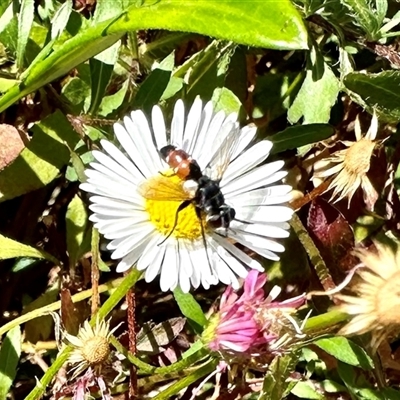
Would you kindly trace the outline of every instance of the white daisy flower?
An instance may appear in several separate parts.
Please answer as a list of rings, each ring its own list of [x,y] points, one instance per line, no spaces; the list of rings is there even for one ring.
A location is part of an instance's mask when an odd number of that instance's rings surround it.
[[[236,242],[271,260],[278,260],[276,253],[285,251],[283,245],[273,239],[288,237],[289,221],[293,212],[285,203],[291,199],[291,186],[278,183],[286,176],[286,172],[281,170],[285,162],[277,161],[262,165],[271,150],[272,143],[265,140],[248,147],[256,133],[256,127],[248,126],[240,129],[236,114],[226,115],[222,110],[214,114],[212,103],[208,102],[203,109],[201,100],[197,97],[186,118],[182,100],[176,102],[169,136],[168,138],[162,111],[157,105],[153,107],[151,128],[142,110],[134,111],[120,123],[114,125],[115,134],[122,150],[107,140],[100,141],[105,152],[92,151],[96,162],[91,162],[91,169],[86,170],[87,182],[80,185],[82,189],[92,194],[90,208],[93,213],[90,218],[94,225],[111,242],[107,245],[114,259],[121,259],[117,267],[117,272],[125,271],[134,266],[144,272],[145,281],[150,282],[160,275],[160,286],[163,291],[179,287],[185,292],[200,285],[207,289],[220,281],[235,288],[239,287],[238,277],[245,278],[249,268],[263,271],[262,266],[233,244]],[[198,182],[181,178],[162,158],[159,150],[170,144],[183,150],[197,162],[203,174],[217,181],[224,200],[223,206],[217,211],[234,209],[235,215],[228,228],[218,227],[204,208],[196,207],[196,201],[189,201],[182,207],[183,199],[192,199],[198,188]],[[167,182],[171,193],[169,199],[165,183]]]

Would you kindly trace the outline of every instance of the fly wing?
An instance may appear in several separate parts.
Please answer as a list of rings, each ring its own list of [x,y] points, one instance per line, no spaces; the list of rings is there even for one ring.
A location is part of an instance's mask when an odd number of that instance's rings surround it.
[[[146,199],[150,200],[169,201],[180,201],[191,200],[192,196],[188,192],[184,190],[182,182],[177,182],[170,178],[162,175],[157,176],[149,179],[140,184],[138,190],[141,195]]]
[[[205,174],[212,179],[217,181],[221,180],[227,168],[231,161],[233,161],[233,157],[240,141],[240,131],[235,126],[227,136],[223,143],[219,147],[219,148],[213,156],[211,160],[205,170]]]

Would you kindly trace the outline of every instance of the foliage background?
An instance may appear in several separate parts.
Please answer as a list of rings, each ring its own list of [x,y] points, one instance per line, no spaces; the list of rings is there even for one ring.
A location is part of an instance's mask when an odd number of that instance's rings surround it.
[[[259,137],[274,141],[273,158],[285,158],[290,181],[298,195],[293,204],[299,218],[293,220],[293,232],[286,245],[289,250],[279,263],[265,263],[271,284],[280,284],[288,295],[335,286],[355,263],[350,251],[360,242],[369,243],[373,237],[398,243],[400,210],[400,149],[397,125],[400,115],[399,2],[387,0],[210,1],[152,0],[12,0],[0,0],[0,260],[0,296],[2,345],[0,355],[0,398],[33,399],[52,396],[53,381],[68,353],[58,351],[54,339],[55,324],[48,312],[61,310],[63,326],[72,333],[92,312],[99,297],[101,317],[111,313],[114,325],[125,319],[126,308],[121,300],[138,277],[134,272],[123,278],[114,273],[105,244],[87,222],[87,197],[78,190],[84,168],[101,138],[113,139],[112,124],[137,107],[149,112],[153,104],[160,103],[170,118],[175,99],[183,98],[188,105],[196,96],[213,101],[216,109],[239,112],[242,123],[256,123]],[[372,359],[366,354],[365,340],[327,337],[271,364],[268,373],[254,376],[262,379],[257,391],[244,383],[240,397],[273,399],[292,398],[314,399],[339,398],[370,399],[399,398],[398,353],[396,343]],[[387,182],[372,210],[366,210],[361,196],[356,196],[348,209],[346,201],[329,205],[329,197],[313,187],[311,156],[340,148],[340,140],[354,140],[354,121],[358,114],[366,131],[374,109],[379,118],[382,143],[378,167],[371,172],[377,182]],[[204,314],[223,290],[221,286],[207,292],[199,290],[192,295],[159,293],[158,283],[147,285],[137,282],[137,323],[171,321],[184,315],[190,323],[175,330],[187,339],[182,346],[173,339],[164,343],[176,352],[169,362],[173,364],[205,324]],[[188,372],[187,367],[196,365],[200,357],[175,365],[172,388],[164,389],[165,370],[152,370],[140,364],[138,370],[151,375],[153,380],[138,380],[145,394],[160,386],[158,398],[191,398],[184,391],[216,367],[212,362]],[[309,331],[335,333],[340,318],[328,312],[330,304],[326,299],[313,302],[314,317],[309,320]],[[128,381],[123,379],[113,387],[116,396],[127,392]],[[160,367],[161,346],[150,363]],[[213,390],[211,382],[201,397],[210,396]]]

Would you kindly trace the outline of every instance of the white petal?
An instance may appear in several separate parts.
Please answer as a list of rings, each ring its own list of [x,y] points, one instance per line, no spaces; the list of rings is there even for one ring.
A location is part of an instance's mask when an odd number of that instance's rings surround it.
[[[213,115],[213,106],[210,100],[205,106],[202,112],[201,120],[200,125],[194,135],[193,140],[190,146],[187,149],[183,148],[188,152],[186,153],[190,154],[196,161],[203,149],[203,145],[208,131],[210,122]]]
[[[133,188],[137,186],[125,178],[125,177],[118,174],[114,173],[104,166],[100,164],[94,163],[96,169],[86,169],[85,174],[89,183],[94,182],[97,184],[97,182],[103,183],[101,182],[105,181],[120,184],[126,187],[127,186]],[[102,168],[105,171],[101,171]]]
[[[254,221],[260,222],[264,222],[267,224],[271,222],[286,222],[290,220],[292,216],[294,211],[290,207],[282,206],[267,206],[261,207],[258,210],[254,211],[250,218]],[[241,217],[246,217],[247,219],[248,214],[244,214],[246,208],[243,208],[236,211],[236,219],[241,220]]]
[[[163,113],[158,105],[155,105],[152,110],[152,126],[154,134],[157,147],[158,151],[159,150],[168,144],[166,134],[166,130]]]
[[[105,187],[99,187],[94,183],[87,182],[83,183],[79,186],[81,190],[97,195],[106,197],[110,198],[114,198],[116,196],[121,199],[128,201],[131,201],[136,202],[136,195],[128,192],[126,192],[126,187],[124,192],[123,193],[119,192],[115,193],[110,191],[109,188]]]
[[[115,250],[111,256],[112,259],[116,259],[121,258],[140,245],[150,239],[149,236],[154,231],[154,227],[150,223],[146,222],[147,223],[140,223],[135,225],[136,229],[135,233],[126,238],[118,238],[111,241],[106,247],[110,250]]]
[[[272,238],[286,238],[289,236],[289,232],[286,230],[269,223],[263,223],[265,224],[257,223],[253,223],[245,224],[235,221],[231,223],[230,229],[237,231],[242,231],[259,235]]]
[[[147,268],[153,261],[157,255],[159,251],[159,246],[158,245],[162,239],[161,235],[154,233],[152,238],[148,241],[147,245],[142,254],[137,264],[137,269],[139,270],[143,270]]]
[[[241,238],[247,242],[252,244],[254,247],[265,248],[275,252],[284,252],[285,250],[283,245],[275,241],[263,236],[246,232],[244,231],[236,230],[234,236],[236,238]]]
[[[113,179],[95,170],[86,170],[85,174],[89,177],[87,182],[92,188],[97,190],[101,189],[111,197],[117,198],[125,195],[125,193],[130,191],[135,192],[136,195],[130,197],[137,197],[136,191],[137,187],[130,182],[125,180],[122,178],[117,179]],[[91,193],[98,193],[94,190],[90,190]],[[91,188],[85,185],[83,188],[86,187],[87,189]]]
[[[166,246],[159,246],[157,250],[158,250],[156,255],[152,262],[151,263],[147,268],[145,274],[145,280],[146,282],[150,282],[154,280],[156,276],[160,273],[164,260]]]
[[[136,226],[137,224],[148,223],[148,218],[144,217],[137,216],[135,219],[127,217],[123,218],[124,220],[133,221],[131,220],[135,221],[130,226],[126,227],[123,229],[116,229],[115,227],[112,229],[107,229],[107,231],[102,230],[101,232],[100,227],[96,226],[99,231],[103,234],[105,238],[111,240],[126,237],[137,234],[137,230]]]
[[[322,178],[327,177],[331,175],[333,175],[339,172],[344,168],[344,164],[343,163],[339,163],[332,167],[325,170],[320,170],[322,171],[315,172],[313,178]]]
[[[224,123],[213,142],[211,147],[208,151],[209,153],[207,158],[209,159],[205,173],[211,178],[216,180],[221,178],[221,173],[224,172],[224,168],[226,168],[226,164],[230,161],[229,156],[235,149],[238,143],[239,128],[238,124],[231,122]],[[204,164],[200,164],[201,167]]]
[[[376,112],[374,109],[371,121],[370,126],[365,136],[366,139],[372,140],[372,141],[376,139],[377,134],[378,130],[378,119],[376,113]],[[361,139],[356,139],[359,140]]]
[[[121,180],[123,179],[132,183],[136,184],[140,178],[140,175],[138,176],[131,174],[124,168],[110,157],[105,154],[95,150],[92,153],[94,157],[98,160],[100,164],[94,162],[90,164],[91,167],[104,174],[113,178]]]
[[[243,263],[252,269],[257,269],[255,270],[263,271],[263,269],[261,265],[255,260],[250,257],[231,243],[230,241],[223,237],[217,234],[213,234],[212,236],[214,240],[222,246],[234,256]]]
[[[144,177],[150,177],[155,172],[150,170],[148,164],[144,158],[144,154],[138,148],[131,136],[132,134],[135,140],[138,135],[134,133],[128,133],[127,130],[130,126],[126,128],[120,123],[115,123],[114,126],[114,132],[118,141]],[[130,120],[130,119],[126,117],[126,120]]]
[[[192,263],[193,270],[200,275],[200,279],[202,283],[204,282],[208,282],[213,280],[212,276],[212,272],[211,268],[210,263],[207,257],[206,251],[203,244],[200,245],[201,241],[197,241],[198,245],[192,244],[190,251],[190,255]]]
[[[141,154],[141,156],[147,163],[152,172],[159,171],[162,167],[161,160],[153,141],[152,136],[147,119],[143,112],[140,110],[136,110],[131,113],[131,120],[127,117],[124,118],[124,122],[127,129],[131,136],[132,141],[134,142]]]
[[[251,241],[246,240],[241,234],[234,234],[230,236],[232,236],[240,243],[251,250],[252,250],[266,258],[275,261],[279,260],[279,257],[272,251],[269,248],[272,241],[265,239],[256,239],[255,237],[251,238]],[[257,244],[261,244],[262,247],[258,247]],[[250,238],[247,235],[246,238]]]
[[[181,270],[184,270],[186,275],[189,277],[192,276],[193,272],[193,267],[190,256],[190,251],[189,253],[188,247],[186,243],[186,240],[182,239],[179,239],[178,243],[179,247],[179,255],[181,259],[180,263],[181,267]]]
[[[143,243],[142,243],[136,248],[131,252],[125,256],[123,258],[119,263],[115,271],[119,273],[124,272],[131,268],[136,262],[142,253],[147,243],[145,242]]]
[[[291,191],[292,189],[290,185],[278,185],[261,189],[257,189],[249,192],[245,192],[241,194],[237,195],[232,195],[232,193],[226,196],[224,196],[226,201],[228,201],[235,208],[239,208],[243,206],[250,206],[269,205],[286,203],[288,201],[292,200],[292,196]]]
[[[213,116],[207,131],[205,132],[204,139],[201,149],[196,146],[196,152],[194,152],[193,156],[203,170],[206,167],[211,159],[213,154],[217,150],[214,146],[214,140],[218,135],[223,123],[225,119],[225,114],[222,110]]]
[[[284,163],[283,161],[277,161],[272,163],[264,165],[253,170],[243,175],[238,178],[233,180],[223,187],[223,191],[224,195],[228,195],[231,193],[239,194],[248,191],[269,185],[269,184],[274,183],[280,180],[287,175],[287,171],[279,171],[282,167]]]
[[[113,208],[100,205],[93,204],[89,206],[89,208],[92,212],[102,216],[110,216],[119,218],[126,217],[128,218],[132,216],[135,210],[135,209],[128,210],[119,208]],[[148,218],[145,219],[148,220]]]
[[[120,219],[116,218],[112,218],[108,220],[104,217],[98,218],[98,221],[96,221],[96,227],[102,234],[106,236],[110,239],[121,237],[120,234],[124,234],[131,231],[131,227],[136,225],[138,223],[143,222],[141,214],[126,218],[122,218]]]
[[[175,104],[171,126],[170,141],[171,144],[177,146],[178,148],[182,148],[183,141],[183,137],[185,118],[185,114],[183,101],[180,98]]]
[[[223,247],[221,246],[217,246],[217,251],[219,255],[236,275],[242,278],[244,278],[248,275],[248,270],[234,257]]]
[[[178,279],[179,286],[184,293],[188,293],[190,289],[190,279],[192,275],[191,263],[189,264],[183,264],[183,261],[187,261],[188,257],[190,262],[190,259],[188,254],[186,251],[186,255],[184,255],[185,251],[180,245],[179,250],[178,258],[179,257],[180,258],[179,265],[180,266],[178,274],[179,274]]]
[[[160,282],[160,287],[163,292],[174,289],[177,285],[178,280],[179,262],[179,258],[177,255],[177,251],[176,240],[170,241],[166,247],[165,256],[163,264],[161,269]]]
[[[246,151],[241,155],[234,161],[229,165],[223,177],[221,182],[221,186],[224,186],[233,179],[243,174],[257,166],[267,158],[272,147],[272,142],[265,140],[260,142],[259,142]]]
[[[105,140],[101,140],[101,144],[104,150],[118,163],[122,166],[124,170],[124,174],[130,175],[134,178],[131,182],[136,182],[139,180],[143,179],[143,176],[134,163],[130,160],[112,143]]]
[[[239,137],[240,136],[236,149],[237,150],[233,153],[232,160],[233,160],[242,153],[242,152],[254,138],[256,134],[257,130],[257,127],[253,124],[243,127],[240,131]]]
[[[216,260],[215,266],[215,270],[218,277],[219,281],[227,285],[232,285],[232,287],[236,281],[237,283],[237,279],[235,275],[230,267],[225,260],[218,255],[217,262]]]
[[[137,195],[139,201],[129,201],[122,199],[118,198],[114,198],[94,195],[90,197],[90,201],[93,203],[111,207],[130,208],[134,205],[137,206],[141,206],[140,210],[144,211],[144,203],[143,205],[144,200],[138,196]]]
[[[184,133],[183,138],[182,149],[186,151],[192,147],[194,142],[196,138],[196,134],[195,134],[199,127],[201,119],[202,113],[202,102],[200,97],[196,97],[190,110],[188,115]]]

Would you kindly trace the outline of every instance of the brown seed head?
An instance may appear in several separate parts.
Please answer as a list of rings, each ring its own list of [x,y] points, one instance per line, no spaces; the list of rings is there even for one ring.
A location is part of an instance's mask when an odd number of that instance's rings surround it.
[[[363,138],[351,145],[347,150],[345,154],[344,163],[344,169],[348,172],[359,176],[368,172],[370,167],[370,162],[376,143],[368,139]]]
[[[108,359],[110,352],[110,347],[108,341],[105,337],[99,336],[95,336],[85,341],[84,345],[81,350],[82,356],[90,365],[94,365],[104,363]]]
[[[400,271],[398,271],[388,279],[379,289],[376,294],[376,301],[375,306],[378,319],[382,325],[400,325],[400,316],[399,312],[400,306]]]

